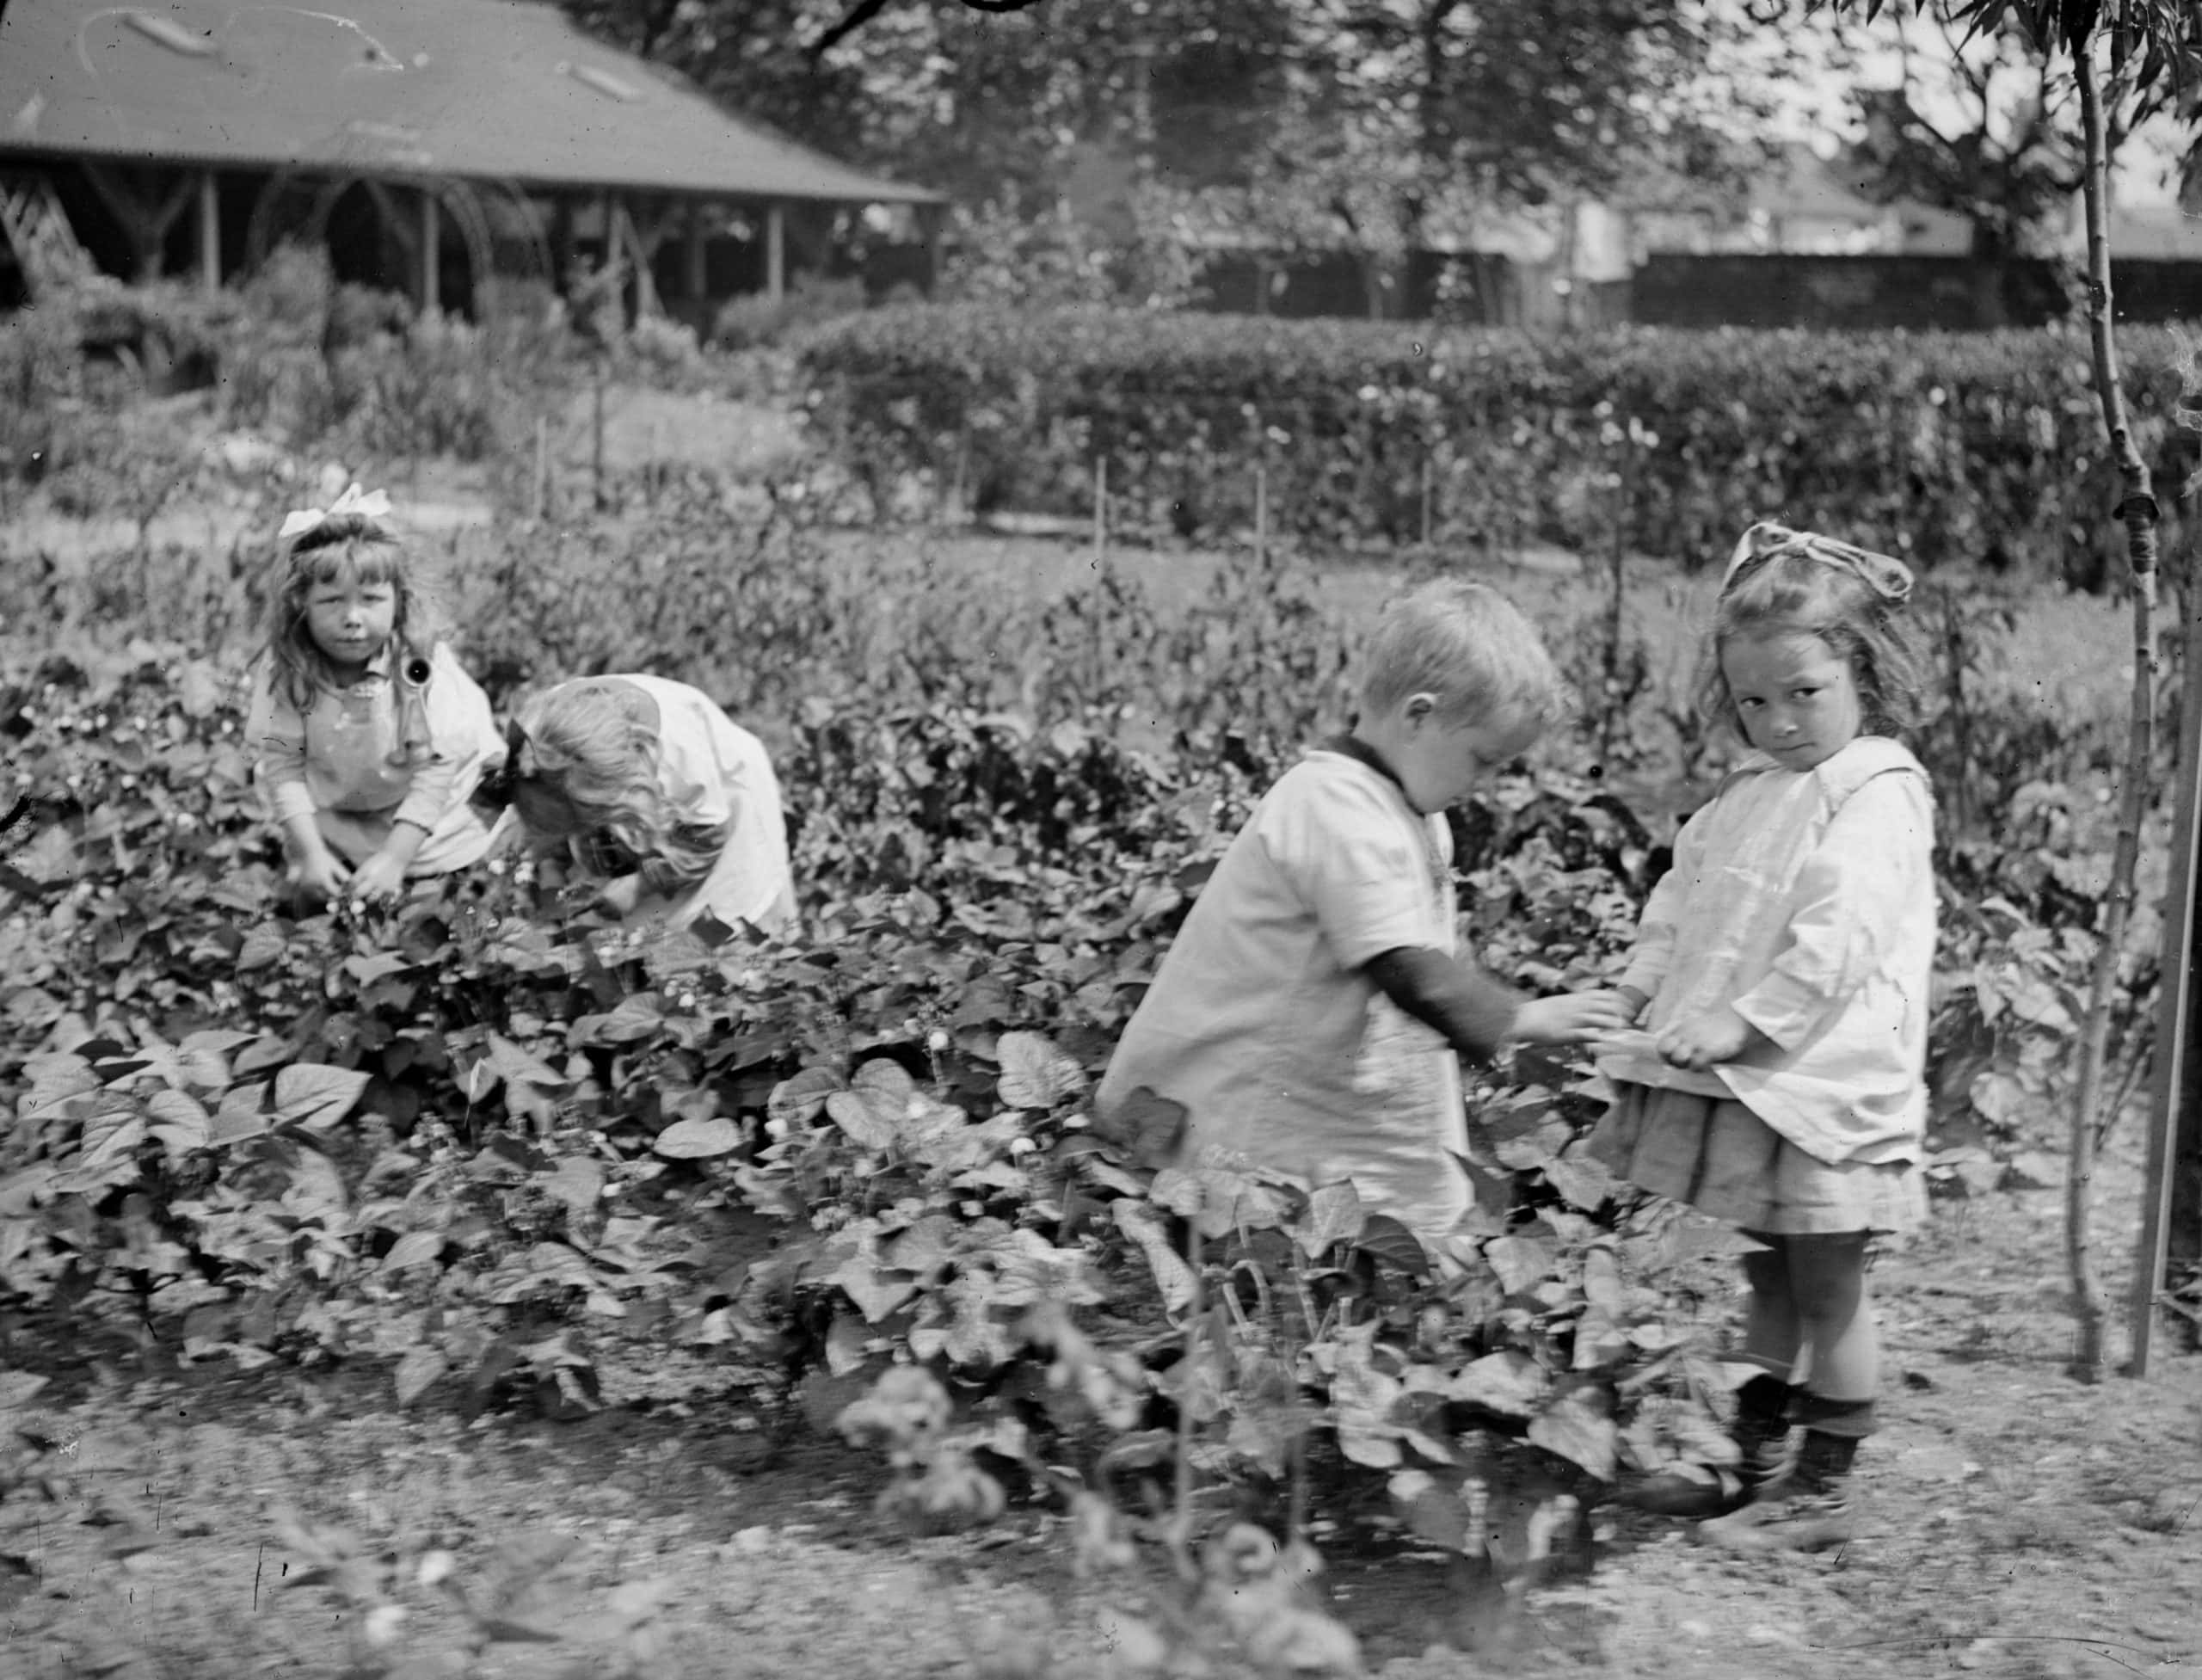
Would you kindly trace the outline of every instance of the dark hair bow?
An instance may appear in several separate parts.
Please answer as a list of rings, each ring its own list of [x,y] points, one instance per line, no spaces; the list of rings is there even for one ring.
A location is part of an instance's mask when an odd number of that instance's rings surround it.
[[[506,754],[503,760],[482,776],[468,801],[475,811],[492,819],[513,804],[517,783],[526,777],[533,769],[532,745],[518,721],[509,722],[506,734]]]

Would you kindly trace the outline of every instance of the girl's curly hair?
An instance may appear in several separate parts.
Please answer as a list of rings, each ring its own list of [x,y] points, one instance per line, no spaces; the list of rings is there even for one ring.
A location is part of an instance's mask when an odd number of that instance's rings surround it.
[[[335,686],[329,660],[312,638],[307,620],[307,602],[313,588],[350,574],[364,584],[390,584],[397,599],[391,639],[403,658],[426,660],[432,655],[439,629],[437,609],[403,541],[388,526],[369,515],[348,513],[331,515],[288,545],[279,561],[280,580],[268,608],[268,647],[275,691],[301,711],[312,705],[317,692]]]
[[[571,840],[587,867],[606,876],[639,871],[667,889],[703,879],[716,864],[726,838],[723,827],[688,822],[662,793],[658,778],[659,728],[655,705],[648,694],[617,680],[581,679],[554,686],[529,705],[520,723],[521,746],[514,769],[514,796],[527,826],[548,838]],[[530,785],[554,791],[573,809],[570,828],[526,797]]]
[[[1862,733],[1898,738],[1920,722],[1925,676],[1920,656],[1900,616],[1904,607],[1857,574],[1803,552],[1778,553],[1738,574],[1718,600],[1701,674],[1698,698],[1703,714],[1725,723],[1740,736],[1745,734],[1719,662],[1722,648],[1735,638],[1802,633],[1819,637],[1848,664],[1860,696]]]

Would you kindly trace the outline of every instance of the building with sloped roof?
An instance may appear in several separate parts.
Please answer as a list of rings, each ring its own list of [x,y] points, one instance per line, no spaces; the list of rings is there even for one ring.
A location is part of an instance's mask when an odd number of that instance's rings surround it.
[[[858,170],[723,109],[686,79],[588,37],[540,0],[323,0],[314,6],[217,0],[9,0],[0,12],[0,230],[26,289],[47,273],[88,263],[143,278],[188,267],[212,286],[292,238],[329,245],[341,276],[403,286],[423,306],[446,306],[491,276],[556,280],[574,255],[627,262],[637,309],[700,316],[713,298],[741,290],[782,291],[793,262],[821,268],[826,246],[859,219],[928,235],[939,195]]]

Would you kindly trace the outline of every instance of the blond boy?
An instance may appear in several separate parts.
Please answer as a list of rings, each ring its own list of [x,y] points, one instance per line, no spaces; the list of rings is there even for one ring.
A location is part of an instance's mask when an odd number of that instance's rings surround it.
[[[1458,1056],[1489,1060],[1504,1043],[1580,1043],[1627,1025],[1627,1005],[1610,991],[1526,1000],[1460,957],[1448,808],[1532,745],[1559,708],[1560,681],[1534,628],[1506,600],[1480,583],[1445,582],[1422,587],[1384,611],[1364,653],[1359,716],[1351,731],[1319,745],[1270,789],[1202,890],[1118,1046],[1096,1098],[1104,1119],[1159,1098],[1186,1111],[1179,1163],[1231,1165],[1310,1188],[1350,1178],[1364,1203],[1431,1236],[1452,1228],[1473,1202]]]

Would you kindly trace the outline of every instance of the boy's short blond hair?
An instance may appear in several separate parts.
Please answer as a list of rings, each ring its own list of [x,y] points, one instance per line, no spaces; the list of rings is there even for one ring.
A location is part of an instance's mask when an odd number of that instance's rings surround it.
[[[1359,698],[1364,717],[1387,714],[1418,692],[1436,696],[1439,717],[1448,723],[1469,723],[1499,716],[1516,717],[1541,731],[1565,711],[1565,687],[1535,627],[1517,608],[1488,585],[1469,581],[1438,579],[1390,601],[1381,612],[1363,651]]]

